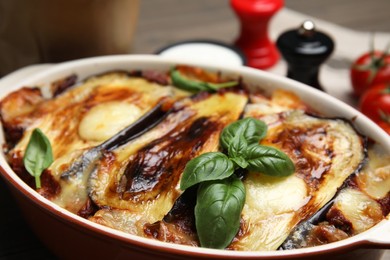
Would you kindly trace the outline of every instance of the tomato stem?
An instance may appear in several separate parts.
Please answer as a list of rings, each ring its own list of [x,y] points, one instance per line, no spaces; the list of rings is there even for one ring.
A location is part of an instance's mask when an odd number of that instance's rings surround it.
[[[375,55],[375,51],[373,45],[370,51],[370,60],[368,64],[360,65],[355,65],[354,68],[361,71],[368,71],[369,73],[368,77],[367,78],[367,84],[370,85],[374,80],[379,71],[384,67],[390,65],[390,63],[386,63],[386,58],[388,55],[390,51],[390,41],[384,52],[380,55],[379,54]],[[372,46],[373,44],[373,39],[372,41]]]
[[[390,123],[390,114],[388,114],[382,110],[380,109],[378,110],[381,120],[387,123]]]
[[[381,94],[386,95],[390,94],[390,84],[388,84],[384,89],[380,91]]]

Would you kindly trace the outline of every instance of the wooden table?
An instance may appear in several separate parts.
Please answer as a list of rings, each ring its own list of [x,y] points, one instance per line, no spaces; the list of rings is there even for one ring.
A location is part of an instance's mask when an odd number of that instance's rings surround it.
[[[206,0],[189,1],[175,0],[143,0],[141,4],[140,15],[132,51],[134,53],[152,53],[163,46],[178,41],[192,39],[212,39],[231,43],[237,35],[239,28],[236,18],[229,6],[229,1],[225,0],[214,1]],[[285,4],[288,8],[344,26],[358,30],[390,32],[389,12],[390,0],[375,0],[371,1],[361,0],[344,0],[340,1],[332,0],[286,0]],[[39,241],[26,224],[2,180],[0,180],[0,259],[52,259],[56,257]],[[390,259],[390,254],[386,254],[386,259]]]

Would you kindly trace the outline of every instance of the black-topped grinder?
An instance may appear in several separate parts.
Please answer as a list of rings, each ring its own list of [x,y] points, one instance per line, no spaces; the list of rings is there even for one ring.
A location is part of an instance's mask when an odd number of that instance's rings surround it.
[[[307,19],[298,29],[290,30],[283,33],[278,37],[276,44],[283,57],[288,62],[288,68],[287,77],[304,83],[318,89],[323,90],[319,81],[319,71],[320,65],[326,61],[333,51],[334,47],[334,41],[326,34],[315,30],[315,26],[313,22]]]

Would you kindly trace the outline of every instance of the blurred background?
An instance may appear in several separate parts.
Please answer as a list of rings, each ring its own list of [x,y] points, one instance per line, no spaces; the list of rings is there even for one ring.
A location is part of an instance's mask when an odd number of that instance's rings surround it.
[[[157,49],[167,44],[188,39],[201,38],[210,38],[232,43],[239,33],[239,24],[236,17],[229,4],[229,1],[223,0],[213,1],[203,0],[191,1],[169,0],[149,0],[140,2],[140,13],[133,44],[133,53],[152,53]],[[377,32],[381,31],[390,33],[390,23],[389,19],[390,1],[385,0],[284,0],[285,7],[309,16],[327,21],[345,27],[356,30],[364,31]],[[299,24],[290,24],[291,28]],[[187,29],[191,26],[191,30]]]
[[[3,67],[3,76],[16,69],[31,64],[52,62],[93,55],[127,53],[150,54],[164,46],[180,41],[192,39],[211,39],[231,43],[237,38],[240,28],[239,23],[227,0],[212,1],[208,0],[185,1],[181,0],[113,0],[109,1],[75,0],[68,0],[67,3],[73,3],[80,14],[87,21],[94,21],[95,27],[72,20],[66,13],[71,14],[75,9],[67,9],[60,4],[66,1],[24,0],[0,0],[0,63]],[[346,28],[362,32],[383,32],[385,37],[390,34],[390,23],[389,18],[390,0],[284,0],[284,8],[298,12],[303,19],[309,16]],[[4,182],[0,179],[0,259],[53,259],[52,254],[38,240],[24,221],[6,188]],[[56,39],[62,49],[69,47],[72,41],[83,47],[70,52],[69,56],[54,55],[49,52],[50,39]],[[56,31],[56,23],[48,24],[47,20],[54,9],[64,15],[51,19],[61,19],[65,26],[64,31]],[[37,5],[43,5],[43,10],[35,14],[40,17],[38,25],[33,25],[25,8],[38,8]],[[45,37],[36,39],[40,29],[58,33],[45,42]],[[300,25],[286,20],[286,27],[297,27]],[[113,46],[112,35],[117,35],[117,39],[121,44]],[[368,41],[361,44],[369,48]],[[66,34],[72,38],[61,39]],[[269,32],[275,38],[275,32]],[[334,32],[328,32],[332,37]],[[92,15],[88,16],[86,10]],[[336,44],[339,39],[335,38]]]
[[[210,39],[232,44],[239,34],[240,26],[238,19],[227,0],[210,1],[206,0],[189,1],[171,0],[113,0],[109,1],[89,0],[74,0],[62,1],[40,0],[0,0],[0,76],[3,76],[18,68],[37,63],[54,63],[62,61],[92,56],[129,53],[140,54],[151,54],[162,47],[175,42],[192,39]],[[390,33],[390,24],[388,20],[388,11],[390,7],[390,0],[337,0],[284,0],[284,7],[302,14],[302,20],[306,17],[313,17],[315,21],[319,19],[344,27],[365,32],[385,32]],[[285,26],[296,27],[300,25],[292,23],[287,18]],[[270,34],[275,40],[277,32],[271,30]],[[273,19],[277,16],[281,16],[279,12]],[[332,31],[328,32],[332,36]]]

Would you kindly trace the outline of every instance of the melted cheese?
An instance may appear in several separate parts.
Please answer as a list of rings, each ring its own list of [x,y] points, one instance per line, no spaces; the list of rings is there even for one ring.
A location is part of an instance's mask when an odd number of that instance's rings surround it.
[[[356,169],[364,157],[362,143],[360,137],[351,126],[343,121],[318,118],[309,116],[300,111],[288,110],[276,116],[278,121],[270,123],[267,135],[260,143],[264,145],[275,146],[288,154],[296,166],[296,172],[288,178],[284,179],[273,178],[250,174],[243,180],[247,190],[247,199],[242,213],[242,217],[245,227],[242,231],[242,237],[233,242],[230,248],[240,250],[276,250],[300,221],[315,213],[333,197],[346,178]],[[247,110],[245,116],[270,117],[261,110],[252,109]]]
[[[188,99],[182,100],[178,110],[169,114],[166,119],[150,131],[138,138],[120,147],[102,159],[90,179],[89,192],[91,197],[96,204],[104,208],[110,207],[120,210],[131,210],[132,214],[138,214],[142,220],[148,223],[153,223],[162,219],[171,209],[176,200],[184,192],[178,188],[181,176],[187,161],[202,153],[218,150],[220,133],[226,125],[237,120],[247,101],[247,95],[227,92],[223,94],[215,94],[199,99]],[[126,175],[133,174],[129,169],[134,170],[135,174],[132,178],[138,180],[130,185],[124,185],[129,181],[133,181]],[[118,223],[114,225],[119,227],[124,225]],[[234,109],[229,105],[235,103]],[[166,169],[162,173],[161,169]]]
[[[51,173],[56,180],[60,183],[61,188],[61,192],[60,196],[56,196],[51,200],[58,205],[72,212],[77,213],[85,204],[88,199],[87,184],[88,175],[84,175],[79,178],[73,178],[71,182],[61,178],[61,175],[65,169],[66,165],[73,161],[77,158],[83,154],[83,150],[76,150],[73,152],[65,155],[55,160],[50,167]]]
[[[118,132],[137,120],[144,112],[138,107],[132,104],[115,101],[111,102],[108,102],[96,105],[84,115],[79,125],[78,132],[81,138],[87,141],[96,141],[101,142],[108,139]]]
[[[175,91],[172,86],[162,86],[142,78],[132,77],[125,73],[113,72],[90,78],[84,82],[64,92],[56,98],[34,102],[34,107],[29,106],[17,120],[26,122],[29,126],[24,130],[23,136],[10,153],[16,156],[23,156],[25,150],[33,129],[40,128],[50,141],[55,161],[48,169],[55,181],[59,182],[61,193],[51,199],[57,204],[75,213],[82,209],[89,198],[87,188],[88,175],[75,177],[68,179],[61,178],[62,173],[66,170],[66,167],[79,157],[87,149],[95,146],[106,140],[125,127],[129,125],[164,99],[178,99],[189,94],[188,93]],[[26,91],[24,90],[14,94],[24,96]]]
[[[50,99],[40,103],[30,114],[25,115],[26,120],[32,120],[33,123],[28,127],[19,143],[15,147],[13,152],[24,151],[24,150],[30,138],[31,133],[34,128],[40,128],[51,141],[54,157],[57,158],[75,150],[97,145],[111,136],[120,129],[135,121],[141,115],[153,107],[164,98],[173,96],[172,87],[166,87],[153,83],[141,78],[131,77],[124,73],[109,73],[98,77],[91,78],[82,84],[70,89],[54,99]]]
[[[387,163],[390,162],[390,157],[376,147],[374,149],[370,149],[368,154],[370,159],[369,162],[357,176],[357,181],[360,188],[369,196],[375,199],[381,199],[390,193],[390,164]]]
[[[235,242],[231,247],[237,250],[245,250],[249,251],[262,250],[272,250],[278,247],[284,240],[287,236],[285,230],[290,228],[290,224],[294,218],[296,211],[308,202],[308,191],[305,182],[301,179],[293,175],[285,178],[272,177],[263,175],[258,173],[250,173],[244,181],[246,192],[246,199],[242,214],[245,225],[245,233],[250,234]]]
[[[348,188],[350,189],[344,189],[337,197],[335,203],[335,207],[341,211],[344,216],[352,225],[352,230],[354,234],[360,233],[368,229],[383,219],[383,215],[380,204],[371,198],[360,191]]]
[[[256,215],[261,215],[267,217],[272,217],[279,214],[294,212],[307,203],[308,197],[308,192],[305,181],[293,175],[284,178],[268,176],[257,173],[249,173],[244,182],[247,194],[245,206],[252,209],[257,212]]]

